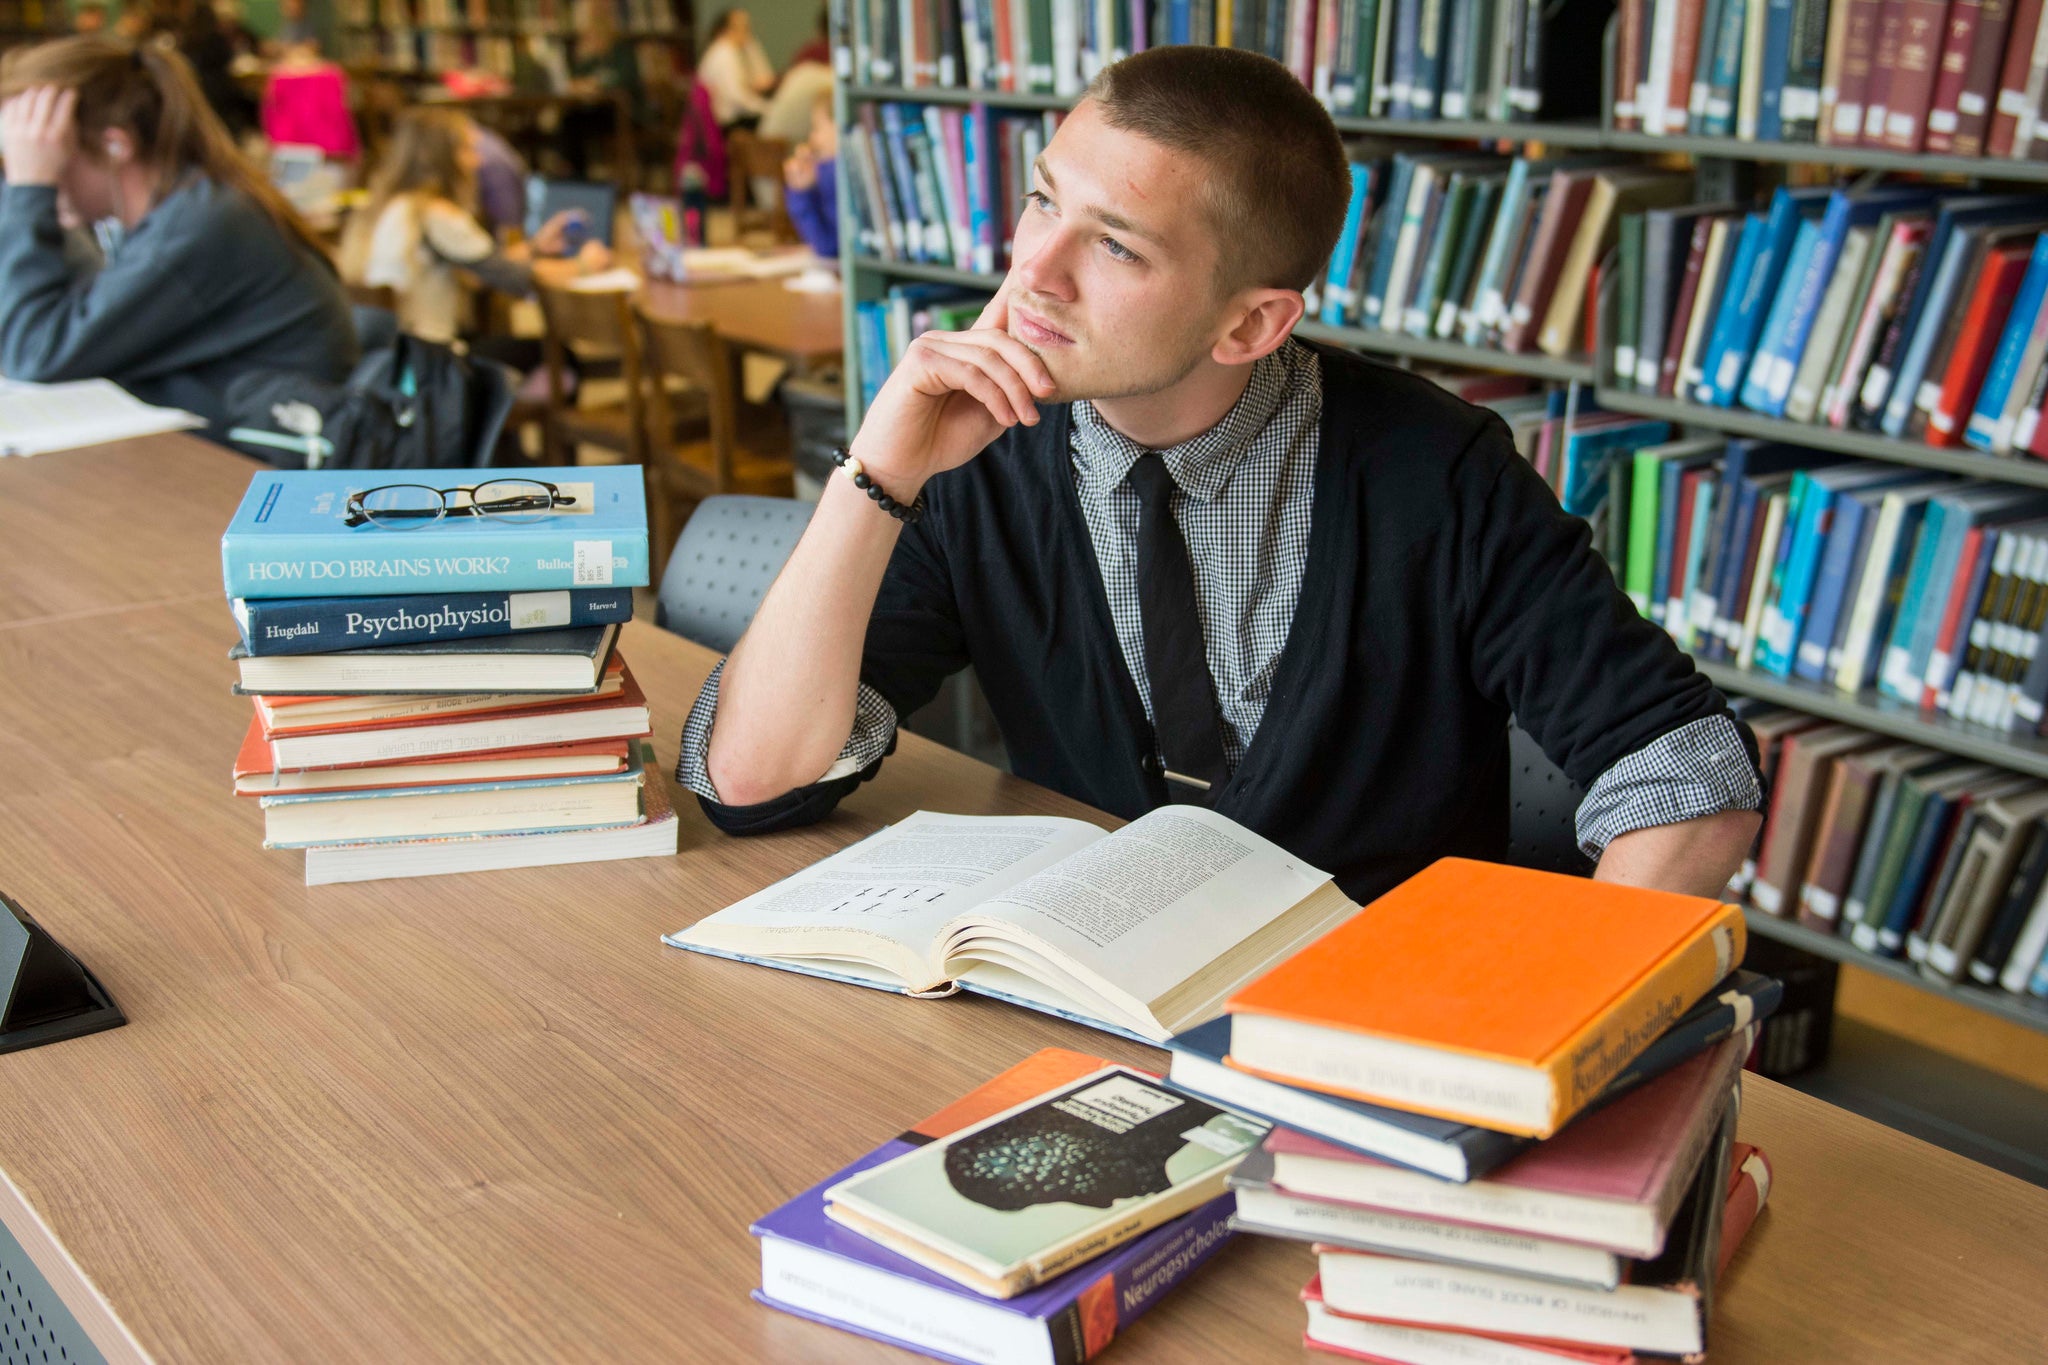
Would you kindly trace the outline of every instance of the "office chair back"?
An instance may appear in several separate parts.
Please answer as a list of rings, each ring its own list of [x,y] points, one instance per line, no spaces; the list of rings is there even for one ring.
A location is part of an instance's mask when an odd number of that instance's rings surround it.
[[[1509,864],[1533,869],[1578,875],[1589,875],[1593,865],[1578,848],[1575,823],[1576,810],[1584,794],[1551,760],[1520,725],[1509,725],[1510,761],[1509,793],[1510,809]]]
[[[813,505],[793,499],[743,495],[711,496],[700,503],[679,536],[661,581],[656,606],[656,624],[719,653],[729,652],[745,630],[766,591],[790,555],[813,511]]]

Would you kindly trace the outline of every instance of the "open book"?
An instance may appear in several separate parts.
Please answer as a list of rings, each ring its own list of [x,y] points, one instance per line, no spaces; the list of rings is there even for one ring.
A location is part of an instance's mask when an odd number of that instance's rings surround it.
[[[1175,806],[1156,810],[1111,835],[1083,821],[1053,817],[967,817],[921,812],[675,934],[663,936],[671,946],[917,995],[977,991],[1156,1044],[1217,1014],[1232,991],[1343,921],[1358,909],[1329,876],[1230,820],[1200,807]]]
[[[146,404],[108,380],[98,379],[52,384],[36,384],[0,379],[0,455],[30,456],[159,433],[205,426],[205,420],[189,412]]]

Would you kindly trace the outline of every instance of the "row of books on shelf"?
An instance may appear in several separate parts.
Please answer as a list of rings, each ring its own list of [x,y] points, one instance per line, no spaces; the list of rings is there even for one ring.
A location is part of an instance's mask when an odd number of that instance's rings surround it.
[[[1372,143],[1353,148],[1350,205],[1326,275],[1311,292],[1311,314],[1324,323],[1566,358],[1584,350],[1590,297],[1596,297],[1598,265],[1622,214],[1651,205],[1679,203],[1690,196],[1690,177],[1596,157],[1557,159],[1508,158],[1455,152],[1381,154]]]
[[[854,235],[862,254],[886,260],[929,264],[990,274],[1008,266],[1017,206],[1031,186],[1031,168],[1063,117],[1057,113],[1004,113],[978,104],[962,108],[891,103],[859,105],[856,122],[843,132],[839,174],[847,180]]]
[[[872,403],[882,384],[911,340],[927,331],[957,331],[970,329],[988,301],[989,295],[951,286],[931,284],[892,285],[883,298],[856,303],[854,326],[863,408]]]
[[[376,24],[394,28],[466,29],[568,34],[588,27],[590,0],[415,0],[409,5],[406,0],[340,0],[339,16],[343,24],[360,27]],[[673,0],[610,0],[617,26],[629,32],[670,32],[679,29]]]
[[[1313,1244],[1318,1277],[1304,1288],[1309,1346],[1394,1362],[1703,1359],[1717,1278],[1769,1193],[1768,1163],[1733,1141],[1740,1075],[1758,1028],[1782,999],[1776,980],[1737,969],[1746,930],[1736,907],[1523,870],[1446,859],[1249,972],[1205,1020],[1166,1040],[1173,1061],[1165,1079],[1074,1052],[1042,1051],[758,1220],[766,1305],[948,1359],[1093,1358],[1239,1231]],[[702,935],[747,902],[669,939],[723,956],[833,975],[848,961],[801,966],[795,931],[816,935],[843,907],[781,913],[786,932],[761,957],[746,951],[739,919]],[[1187,838],[1185,812],[1155,813],[1051,868],[1085,879],[1147,840]],[[911,839],[986,838],[998,821],[919,816]],[[981,919],[1036,902],[1030,883],[997,878]],[[1570,941],[1570,990],[1559,991],[1558,944]],[[782,905],[811,872],[759,894]],[[1468,917],[1488,932],[1447,936],[1445,927]],[[1015,1002],[1053,1008],[1027,989]]]
[[[677,819],[650,744],[649,708],[616,644],[633,611],[633,587],[647,583],[647,533],[639,468],[546,470],[445,491],[340,470],[257,474],[222,541],[225,583],[240,639],[230,653],[254,714],[233,771],[234,792],[262,809],[265,848],[304,849],[307,884],[649,856],[676,850]]]
[[[2001,455],[2048,453],[2040,416],[2048,385],[2048,197],[1933,194],[1922,186],[1880,186],[1862,189],[1779,190],[1762,212],[1729,203],[1658,207],[1620,219],[1614,262],[1611,374],[1617,387],[1722,408],[1739,406],[1771,417]]]
[[[2017,995],[2048,996],[2048,784],[1802,713],[1744,701],[1738,706],[1754,732],[1771,784],[1770,804],[1756,855],[1735,885],[1759,909],[1842,939],[1875,956],[1901,960],[1938,983],[1964,982]]]
[[[1614,127],[1658,135],[1734,136],[1749,140],[2005,158],[2048,159],[2048,143],[2035,135],[2048,85],[2048,48],[2038,40],[2041,0],[1629,0],[1620,0],[1617,19]]]
[[[838,32],[842,76],[867,84],[1076,96],[1104,65],[1155,45],[1208,44],[1258,52],[1283,64],[1337,116],[1509,120],[1590,116],[1598,111],[1600,47],[1585,38],[1604,19],[1605,5],[1589,0],[1547,5],[1537,0],[1501,0],[1495,4],[1446,4],[1436,0],[911,0],[842,0]]]
[[[1711,437],[1671,440],[1664,424],[1591,412],[1575,422],[1577,444],[1617,451],[1608,462],[1599,540],[1633,602],[1694,655],[1779,679],[1803,679],[1853,696],[1867,692],[1927,712],[2029,735],[2040,733],[2048,687],[2048,651],[2038,648],[2048,595],[2048,493],[1838,456],[1787,445]]]
[[[377,66],[391,71],[441,73],[456,71],[484,72],[512,83],[519,77],[522,65],[529,61],[558,88],[567,82],[554,76],[568,71],[571,40],[568,36],[510,36],[479,32],[470,33],[406,28],[344,32],[337,38],[337,54],[344,64]],[[673,79],[676,68],[667,40],[649,37],[634,44],[634,57],[643,85],[656,89]]]

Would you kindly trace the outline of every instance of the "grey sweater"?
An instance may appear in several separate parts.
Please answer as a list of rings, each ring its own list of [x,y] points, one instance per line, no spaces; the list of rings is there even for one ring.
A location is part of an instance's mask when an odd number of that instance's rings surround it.
[[[82,271],[67,256],[53,187],[0,187],[0,376],[33,382],[107,377],[146,401],[187,409],[220,426],[227,384],[247,369],[285,369],[332,381],[346,380],[358,353],[348,301],[334,273],[276,227],[255,201],[208,178],[196,175],[157,204],[99,269]]]

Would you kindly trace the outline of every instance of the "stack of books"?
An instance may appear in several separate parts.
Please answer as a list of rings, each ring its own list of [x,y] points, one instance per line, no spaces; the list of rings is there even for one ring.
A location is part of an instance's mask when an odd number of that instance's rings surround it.
[[[234,770],[234,790],[262,807],[266,847],[305,849],[307,884],[673,854],[678,825],[649,744],[650,714],[616,641],[633,611],[633,588],[648,583],[647,528],[639,467],[545,469],[497,479],[480,470],[404,474],[388,471],[279,471],[257,474],[221,542],[226,588],[241,638],[230,652],[254,713]]]
[[[1717,902],[1459,860],[1441,860],[1230,998],[1226,1016],[1175,1038],[1172,1085],[1278,1126],[1232,1176],[1240,1229],[1314,1243],[1319,1275],[1306,1288],[1309,1346],[1391,1362],[1625,1360],[1634,1354],[1703,1359],[1716,1272],[1769,1188],[1766,1169],[1734,1143],[1740,1076],[1755,1024],[1777,1004],[1776,982],[1732,969],[1746,946],[1741,910]]]
[[[1038,1052],[754,1223],[762,1254],[761,1302],[779,1310],[951,1361],[1083,1361],[1094,1357],[1230,1238],[1233,1201],[1224,1184],[1231,1169],[1267,1133],[1268,1125],[1168,1089],[1153,1077],[1083,1054],[1053,1049]]]

